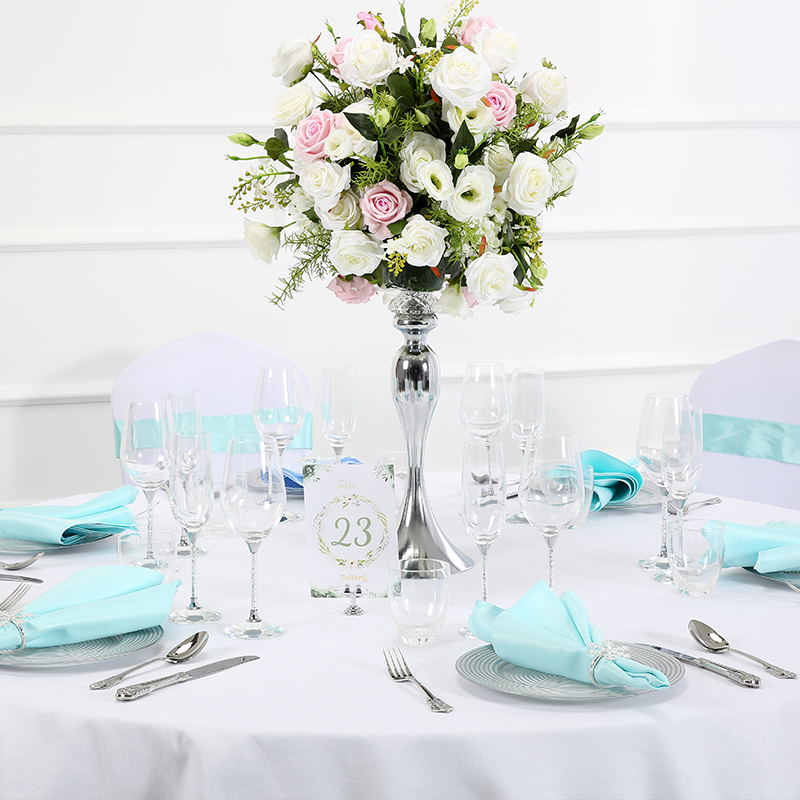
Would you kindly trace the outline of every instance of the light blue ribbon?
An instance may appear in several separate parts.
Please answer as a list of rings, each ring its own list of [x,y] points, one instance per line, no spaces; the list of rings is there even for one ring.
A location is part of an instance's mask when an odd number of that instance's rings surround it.
[[[704,451],[718,453],[765,459],[784,463],[800,465],[800,425],[704,413],[703,417],[704,435]]]

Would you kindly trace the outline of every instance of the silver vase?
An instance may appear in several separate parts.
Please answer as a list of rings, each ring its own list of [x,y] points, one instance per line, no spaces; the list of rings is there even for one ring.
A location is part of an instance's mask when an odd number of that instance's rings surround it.
[[[431,419],[439,397],[441,378],[438,358],[426,344],[427,334],[439,324],[433,310],[438,294],[431,292],[401,291],[389,307],[395,312],[394,325],[404,336],[404,344],[396,353],[393,369],[393,397],[405,435],[408,458],[408,475],[406,491],[398,522],[398,550],[400,559],[433,558],[448,562],[454,574],[473,567],[473,561],[457,549],[447,538],[436,521],[426,491],[423,468],[425,443]]]

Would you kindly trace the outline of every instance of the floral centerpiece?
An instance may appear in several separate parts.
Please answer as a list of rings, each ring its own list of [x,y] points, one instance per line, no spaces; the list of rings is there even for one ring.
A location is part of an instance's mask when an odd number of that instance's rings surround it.
[[[457,0],[440,20],[422,18],[415,36],[408,26],[402,1],[399,7],[402,23],[399,32],[390,33],[380,13],[360,12],[354,33],[341,37],[326,23],[332,42],[325,51],[316,40],[299,37],[283,42],[275,56],[273,75],[283,83],[273,114],[278,126],[265,142],[243,132],[229,137],[232,143],[265,151],[254,156],[228,156],[248,165],[229,200],[246,214],[281,208],[286,214],[286,224],[276,228],[245,216],[245,238],[254,256],[270,263],[282,247],[295,251],[295,262],[271,299],[280,306],[308,279],[329,278],[328,287],[347,303],[367,302],[377,291],[395,288],[437,293],[437,310],[465,318],[476,304],[514,313],[531,305],[547,274],[541,255],[540,214],[572,189],[576,173],[573,153],[581,143],[602,133],[598,112],[584,122],[567,113],[568,92],[565,77],[546,59],[518,79],[511,74],[518,62],[518,38],[486,16],[471,16],[476,0]]]

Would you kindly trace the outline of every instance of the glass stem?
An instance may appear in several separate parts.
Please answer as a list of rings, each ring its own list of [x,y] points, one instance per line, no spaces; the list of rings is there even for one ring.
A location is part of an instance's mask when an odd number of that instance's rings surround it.
[[[199,609],[196,599],[196,546],[195,542],[196,534],[190,538],[190,552],[191,574],[191,598],[189,606],[190,609]]]
[[[147,528],[146,559],[151,561],[154,560],[153,542],[154,524],[154,502],[156,490],[148,489],[150,490],[143,490],[147,501]]]
[[[481,553],[482,563],[482,599],[485,603],[487,601],[488,591],[487,566],[487,551],[484,549]]]
[[[250,613],[248,621],[253,623],[257,623],[261,622],[257,608],[257,557],[258,543],[252,543],[248,542],[248,546],[251,552],[251,592]]]
[[[556,534],[545,534],[545,537],[548,548],[548,579],[549,587],[553,590],[554,582],[554,550],[556,538]]]
[[[662,490],[662,528],[661,549],[659,555],[662,559],[667,559],[667,536],[668,514],[668,494],[666,490]]]

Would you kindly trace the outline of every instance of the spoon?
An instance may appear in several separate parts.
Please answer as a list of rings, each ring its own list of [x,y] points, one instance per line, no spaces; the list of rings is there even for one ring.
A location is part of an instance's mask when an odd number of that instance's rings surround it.
[[[712,652],[728,652],[737,653],[750,659],[762,665],[768,673],[776,677],[790,679],[797,678],[797,674],[781,668],[745,652],[731,648],[728,642],[710,626],[698,620],[690,620],[688,627],[692,636],[703,648]]]
[[[40,558],[45,553],[39,552],[28,558],[17,562],[6,562],[0,561],[0,569],[9,570],[17,570],[22,569],[32,564]]]
[[[118,684],[131,673],[156,662],[167,662],[175,664],[180,664],[192,658],[204,648],[208,640],[208,634],[204,631],[198,631],[175,646],[163,657],[155,658],[142,663],[122,672],[91,684],[89,688],[94,690],[110,688]]]
[[[684,515],[690,511],[704,506],[715,505],[721,503],[721,497],[712,497],[703,500],[688,504],[684,509]],[[668,507],[668,511],[670,514],[677,515],[677,510],[671,503]]]

